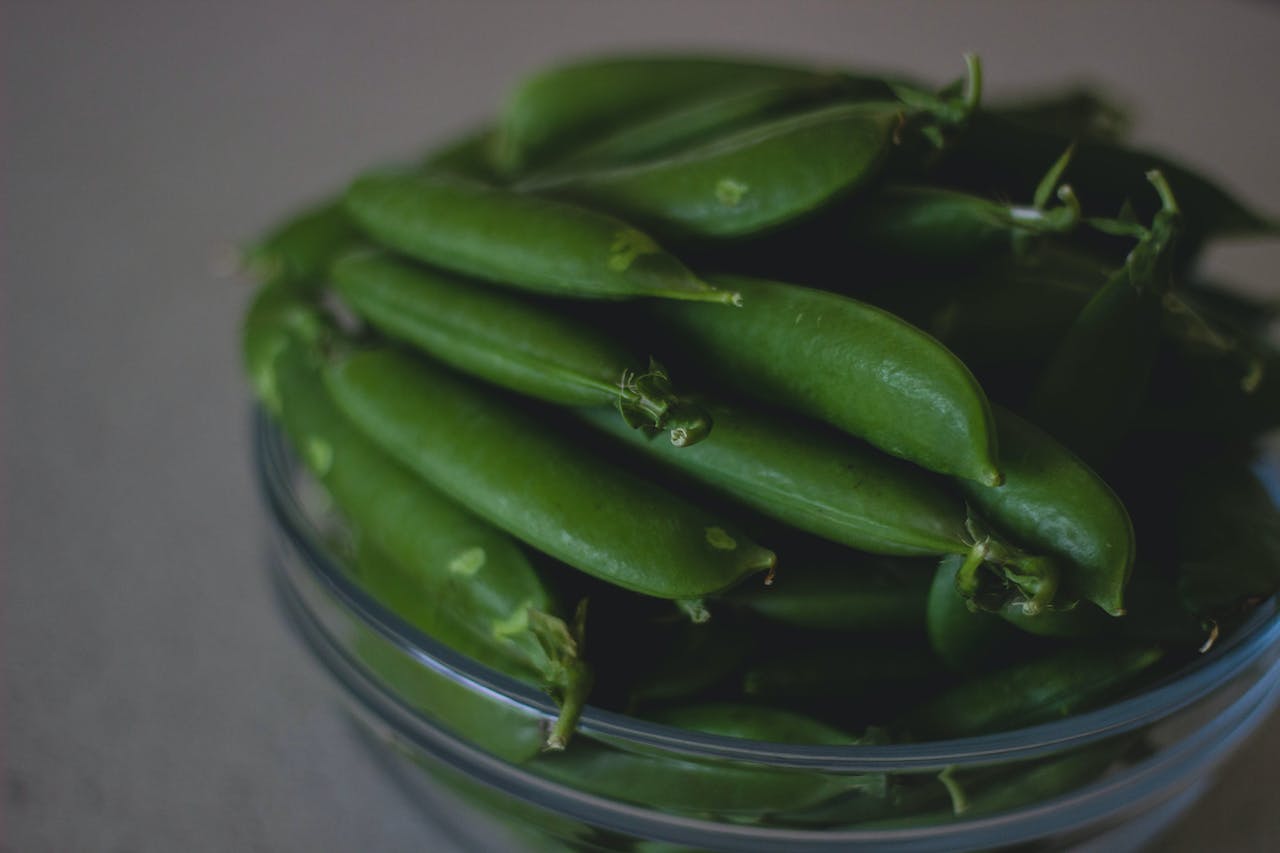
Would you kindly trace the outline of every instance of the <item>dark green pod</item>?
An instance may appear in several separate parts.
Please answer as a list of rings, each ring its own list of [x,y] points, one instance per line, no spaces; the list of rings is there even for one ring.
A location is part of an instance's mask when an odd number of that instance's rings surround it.
[[[715,426],[713,438],[672,454],[668,444],[626,428],[607,413],[592,410],[582,413],[591,423],[644,452],[768,516],[803,530],[863,551],[889,555],[914,556],[967,551],[964,502],[945,491],[942,483],[913,467],[817,423],[760,408],[747,408],[724,403],[702,402]]]
[[[578,743],[573,750],[542,759],[532,769],[564,784],[612,799],[635,803],[646,808],[687,815],[713,815],[743,820],[784,813],[816,804],[842,794],[858,792],[874,798],[882,797],[886,786],[884,774],[839,775],[755,767],[742,763],[689,761],[658,752],[624,752]],[[818,745],[851,745],[860,742],[845,733],[798,714],[775,709],[733,705],[710,705],[666,710],[655,716],[656,722],[716,735],[774,743],[794,743]]]
[[[953,672],[966,673],[989,669],[1014,657],[1014,650],[1026,645],[1017,632],[996,614],[970,608],[956,587],[956,577],[963,559],[952,554],[940,561],[928,592],[926,623],[930,646],[937,657]],[[1025,618],[1030,625],[1049,616],[1050,611]],[[1014,605],[1008,609],[1021,613],[1021,606]]]
[[[923,625],[926,599],[930,575],[926,567],[915,561],[878,559],[848,551],[847,561],[834,561],[818,565],[788,562],[788,569],[770,587],[739,586],[724,596],[727,602],[747,609],[773,622],[809,629],[850,632],[918,632]]]
[[[1032,206],[1013,205],[954,190],[929,186],[890,186],[851,209],[845,232],[847,242],[840,243],[850,257],[875,256],[898,258],[915,265],[945,265],[952,273],[956,264],[973,264],[1014,251],[1021,240],[1037,235],[1068,233],[1078,225],[1079,212],[1069,191],[1063,194],[1072,204],[1045,210]]]
[[[1029,401],[1030,417],[1083,458],[1093,461],[1103,458],[1116,445],[1132,421],[1147,390],[1159,343],[1164,297],[1172,286],[1172,249],[1180,228],[1181,215],[1161,174],[1151,173],[1150,178],[1165,203],[1149,231],[1142,237],[1125,262],[1087,304],[1057,346]]]
[[[1159,208],[1147,185],[1145,174],[1154,168],[1164,174],[1185,213],[1184,239],[1178,248],[1180,259],[1189,259],[1206,240],[1217,237],[1276,234],[1277,221],[1250,210],[1222,188],[1197,173],[1149,151],[1086,139],[1080,141],[1067,177],[1085,205],[1086,213],[1097,216],[1113,216],[1130,202],[1140,220],[1149,222]],[[1015,197],[1035,184],[1044,165],[1074,140],[1073,136],[1033,129],[985,111],[973,115],[966,133],[959,137],[948,155],[938,180],[982,192],[1003,193]]]
[[[554,425],[540,421],[487,389],[469,384],[440,368],[387,349],[372,349],[347,355],[327,371],[329,386],[343,411],[390,453],[461,504],[538,549],[578,569],[622,588],[661,598],[696,598],[728,587],[748,575],[772,568],[774,553],[754,544],[732,525],[679,498],[604,461]]]
[[[597,57],[552,67],[527,78],[509,95],[501,111],[497,158],[505,174],[524,171],[557,159],[563,152],[618,131],[622,127],[675,107],[719,94],[765,87],[821,85],[837,79],[849,92],[885,97],[890,91],[883,81],[743,58],[670,55]]]
[[[1103,647],[1077,647],[969,680],[916,708],[903,719],[902,724],[918,740],[936,740],[966,737],[1014,729],[1058,719],[1085,709],[1114,695],[1140,678],[1164,657],[1159,648],[1145,645],[1119,646],[1113,643]]]
[[[437,639],[495,669],[549,687],[562,702],[562,716],[548,738],[548,746],[562,748],[580,715],[590,683],[590,673],[578,657],[579,637],[556,614],[557,609],[545,584],[509,537],[447,500],[389,457],[348,422],[329,397],[321,378],[325,340],[332,332],[316,309],[274,284],[256,300],[245,326],[245,360],[261,397],[282,424],[293,445],[363,541],[362,550],[386,555],[397,571],[371,557],[361,578],[391,609]]]
[[[832,105],[751,127],[665,158],[612,169],[551,177],[520,184],[523,189],[581,201],[673,233],[703,237],[737,237],[754,233],[802,216],[874,179],[894,144],[894,131],[905,119],[907,107],[891,103]]]
[[[493,161],[496,132],[492,127],[484,126],[447,141],[430,151],[423,158],[420,169],[425,172],[452,175],[466,179],[495,184],[500,179]]]
[[[567,406],[614,406],[629,425],[641,423],[656,429],[671,429],[672,442],[680,447],[701,440],[709,430],[709,420],[694,406],[683,402],[671,392],[664,370],[637,359],[614,338],[554,311],[550,306],[380,253],[370,252],[343,257],[331,269],[331,279],[346,304],[361,317],[387,335],[409,343],[457,369],[521,393]]]
[[[310,207],[279,224],[245,250],[243,263],[250,272],[261,280],[283,280],[297,285],[322,281],[332,260],[362,243],[360,232],[349,219],[340,200],[329,200]]]
[[[917,647],[891,645],[892,639],[870,637],[850,638],[844,647],[828,643],[777,652],[752,663],[742,675],[742,691],[749,697],[766,700],[816,700],[824,705],[837,701],[860,700],[867,705],[884,702],[888,697],[910,696],[923,684],[931,683],[944,673],[928,650]]]
[[[1063,560],[1062,591],[1057,598],[1064,604],[1074,598],[1091,600],[1113,615],[1124,614],[1124,591],[1132,571],[1136,547],[1132,523],[1124,505],[1107,484],[1084,463],[1041,430],[1007,410],[996,409],[1001,439],[1005,484],[997,489],[962,480],[967,498],[989,522],[1031,547]]]
[[[715,279],[743,294],[741,310],[716,312],[696,305],[654,305],[656,315],[673,333],[673,344],[685,348],[686,369],[702,369],[718,382],[756,398],[830,424],[888,452],[929,469],[994,485],[1001,481],[994,422],[986,396],[966,366],[933,338],[884,310],[839,295],[786,284],[736,277]]]
[[[449,175],[375,173],[357,179],[345,195],[347,214],[372,240],[421,261],[495,283],[556,296],[595,299],[622,299],[646,296],[725,303],[735,302],[737,295],[708,286],[647,235],[610,216],[565,203],[536,198]]]

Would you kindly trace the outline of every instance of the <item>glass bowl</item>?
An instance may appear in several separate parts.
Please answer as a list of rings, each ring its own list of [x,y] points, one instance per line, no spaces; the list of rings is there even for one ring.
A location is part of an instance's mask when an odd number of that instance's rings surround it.
[[[1032,845],[1037,849],[1136,849],[1156,836],[1211,786],[1214,769],[1264,720],[1280,699],[1280,619],[1275,598],[1258,606],[1243,625],[1177,672],[1118,702],[1055,722],[986,736],[910,745],[796,746],[719,737],[657,724],[589,706],[567,751],[548,755],[539,748],[556,706],[541,691],[469,660],[413,628],[363,592],[325,542],[325,522],[315,487],[277,430],[260,411],[254,422],[255,465],[271,521],[272,565],[283,608],[308,647],[335,679],[351,713],[388,765],[465,849],[500,849],[813,851],[855,848],[878,851],[948,851]],[[457,821],[459,799],[475,811],[475,819]]]

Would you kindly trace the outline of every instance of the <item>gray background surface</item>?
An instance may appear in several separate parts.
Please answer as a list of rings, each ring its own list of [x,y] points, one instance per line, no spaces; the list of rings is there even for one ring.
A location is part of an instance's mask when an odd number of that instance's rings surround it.
[[[1105,83],[1140,110],[1136,137],[1203,166],[1256,206],[1280,212],[1279,13],[1267,3],[1089,3],[585,2],[129,3],[8,2],[3,9],[2,274],[0,289],[3,593],[0,836],[10,851],[452,850],[349,737],[320,673],[282,625],[263,578],[262,519],[248,464],[246,387],[238,372],[235,332],[247,289],[214,274],[228,247],[296,204],[325,193],[367,164],[409,154],[484,117],[517,74],[557,56],[619,46],[684,45],[755,49],[915,72],[940,81],[958,74],[964,49],[982,53],[992,94],[1009,93],[1068,78]],[[1280,719],[1275,719],[1226,769],[1224,783],[1189,816],[1164,849],[1266,849],[1280,828]],[[1276,292],[1280,253],[1274,244],[1217,249],[1210,266],[1256,290]]]

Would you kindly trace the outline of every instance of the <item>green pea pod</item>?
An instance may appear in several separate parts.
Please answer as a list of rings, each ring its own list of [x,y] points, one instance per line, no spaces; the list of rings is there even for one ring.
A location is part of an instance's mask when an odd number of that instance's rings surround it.
[[[900,103],[833,105],[753,126],[665,158],[612,169],[548,177],[522,182],[518,188],[583,202],[672,233],[702,237],[741,237],[790,221],[852,191],[875,178],[893,146],[895,130],[904,122],[907,109]]]
[[[1127,135],[1131,124],[1131,117],[1123,107],[1107,98],[1105,94],[1086,88],[1073,88],[1067,90],[1024,97],[1013,101],[993,103],[989,106],[990,113],[1003,121],[1048,134],[1074,140],[1082,139],[1108,143],[1118,143]]]
[[[728,523],[679,498],[604,461],[550,423],[544,423],[489,390],[466,383],[438,367],[381,347],[342,356],[325,374],[339,407],[386,450],[461,504],[534,547],[578,569],[622,588],[665,599],[694,598],[724,589],[748,575],[773,568],[775,557]]]
[[[689,369],[696,365],[725,386],[835,426],[887,452],[932,470],[995,485],[1003,480],[996,458],[996,432],[987,398],[967,367],[933,338],[882,309],[835,294],[780,283],[737,277],[715,279],[743,294],[744,308],[730,312],[712,312],[695,305],[653,305],[657,318],[672,331],[672,345],[685,348]]]
[[[243,263],[248,270],[261,280],[282,280],[297,284],[322,281],[330,263],[341,254],[359,245],[361,241],[360,233],[348,218],[340,201],[329,200],[308,208],[279,224],[244,250]]]
[[[1019,542],[1062,560],[1060,607],[1075,599],[1088,599],[1115,617],[1124,613],[1124,591],[1132,572],[1136,548],[1133,526],[1126,508],[1108,485],[1084,463],[1041,430],[1005,409],[996,410],[1003,451],[1002,456],[1006,478],[1004,485],[996,489],[961,480],[966,497],[988,522],[1016,537]],[[976,568],[958,579],[962,592],[971,597],[978,596]]]
[[[598,299],[623,299],[644,296],[725,303],[738,301],[735,293],[718,290],[702,281],[645,234],[612,217],[569,204],[531,197],[446,174],[404,174],[376,173],[357,178],[345,196],[346,213],[373,241],[430,264],[499,284],[557,296]]]
[[[354,629],[358,635],[348,642],[361,666],[395,693],[398,700],[447,728],[455,735],[506,761],[523,764],[545,752],[547,735],[539,716],[524,706],[499,701],[450,675],[436,671],[410,656],[394,642],[363,622],[353,621]]]
[[[1192,611],[1207,618],[1222,618],[1280,591],[1280,514],[1276,496],[1249,466],[1238,460],[1215,455],[1191,467],[1181,483],[1174,534],[1177,539],[1177,585],[1179,595]]]
[[[628,708],[632,710],[675,702],[690,703],[720,685],[733,681],[742,670],[755,638],[746,631],[717,620],[712,625],[696,625],[686,622],[665,637],[647,639],[638,661],[630,662],[636,667],[627,673],[630,677],[627,693]],[[632,651],[637,645],[633,635],[625,638]],[[601,658],[612,661],[626,659],[621,656],[609,657],[606,652]]]
[[[719,94],[768,87],[840,84],[848,92],[883,97],[890,94],[886,83],[879,79],[836,74],[800,67],[729,57],[639,55],[588,59],[550,68],[527,78],[511,94],[501,110],[497,157],[505,174],[526,171],[553,160],[585,141],[590,142],[618,131],[622,127],[678,106]]]
[[[928,593],[926,623],[930,646],[935,655],[953,672],[971,673],[1009,662],[1026,643],[1017,631],[993,613],[971,608],[956,588],[956,577],[963,561],[959,556],[949,555],[939,563]],[[1033,624],[1049,615],[1045,613],[1026,618],[1027,622]],[[1011,610],[1021,613],[1022,607],[1012,605]]]
[[[935,659],[926,649],[895,646],[870,638],[852,647],[834,647],[829,643],[815,643],[812,647],[782,650],[751,663],[742,674],[742,690],[745,695],[758,699],[779,701],[818,700],[825,706],[830,702],[854,700],[867,704],[881,703],[889,696],[910,696],[919,685],[933,682],[942,674]]]
[[[562,715],[546,740],[549,747],[562,748],[573,729],[590,685],[590,672],[577,656],[582,633],[572,631],[557,615],[549,591],[510,538],[449,502],[373,445],[336,409],[320,378],[326,337],[332,333],[316,309],[273,284],[255,302],[245,326],[245,357],[262,399],[280,420],[295,447],[358,533],[396,564],[402,573],[391,577],[378,573],[382,563],[365,566],[374,588],[394,600],[391,607],[429,633],[497,670],[547,686],[562,702]]]
[[[928,474],[814,423],[758,409],[754,410],[707,402],[703,407],[716,425],[713,439],[675,453],[600,412],[582,412],[587,420],[644,452],[774,519],[862,551],[886,555],[913,556],[953,553],[993,562],[992,571],[1005,574],[1011,584],[1022,584],[1027,598],[1036,598],[1036,585],[1022,577],[1027,562],[1024,555],[1007,545],[993,547],[985,536],[980,542],[969,533],[965,505]]]
[[[672,444],[683,447],[705,438],[711,424],[703,412],[676,396],[663,369],[652,362],[647,368],[612,337],[532,301],[421,266],[406,263],[386,254],[370,252],[344,257],[332,266],[331,277],[344,302],[358,315],[389,336],[407,342],[458,369],[509,389],[555,403],[573,406],[614,406],[628,425],[670,430]]]
[[[819,630],[851,632],[916,632],[922,627],[929,574],[915,561],[878,559],[848,551],[845,560],[816,565],[792,565],[785,575],[769,587],[738,586],[724,596],[726,602],[746,609],[775,623]]]
[[[1091,299],[1058,345],[1053,357],[1040,378],[1029,403],[1031,417],[1078,454],[1091,461],[1104,457],[1118,442],[1134,418],[1149,383],[1156,356],[1165,295],[1170,287],[1172,245],[1179,231],[1181,214],[1162,176],[1154,171],[1149,177],[1160,193],[1164,206],[1125,263]]]
[[[530,182],[545,180],[552,176],[597,169],[618,167],[669,156],[717,137],[766,120],[815,100],[840,94],[835,78],[798,83],[719,90],[693,101],[677,103],[674,107],[619,127],[614,132],[593,141],[556,160],[549,168],[529,176]],[[887,87],[879,86],[881,97],[888,96]]]
[[[856,207],[848,225],[852,241],[851,256],[860,256],[869,252],[901,257],[918,264],[973,264],[1014,249],[1018,240],[1027,236],[1068,233],[1078,224],[1078,209],[1070,192],[1063,193],[1064,206],[1046,210],[1002,203],[959,191],[927,186],[892,186]]]
[[[497,132],[491,127],[485,126],[466,133],[428,152],[421,162],[421,170],[425,172],[455,175],[461,178],[490,183],[496,183],[499,177],[491,160]]]
[[[1050,721],[1073,714],[1104,701],[1142,677],[1162,659],[1163,653],[1158,647],[1143,645],[1119,645],[1113,643],[1100,647],[1074,647],[1042,658],[970,679],[909,712],[900,722],[918,740],[952,739],[1004,731]]]
[[[892,185],[853,206],[842,232],[841,249],[860,256],[881,256],[918,266],[942,265],[953,274],[957,265],[972,265],[1020,248],[1027,239],[1038,235],[1064,234],[1074,230],[1080,221],[1080,207],[1070,187],[1058,184],[1074,150],[1069,148],[1051,167],[1041,181],[1031,205],[1014,205],[955,190],[931,186]],[[1062,206],[1048,208],[1048,203],[1055,190]]]
[[[576,744],[574,750],[541,759],[533,767],[554,780],[613,799],[637,803],[652,809],[689,815],[713,815],[739,820],[750,820],[804,808],[852,791],[875,797],[883,796],[885,781],[883,774],[863,774],[842,776],[797,770],[793,771],[760,768],[726,762],[700,762],[678,759],[662,753],[636,753]],[[712,705],[670,709],[655,716],[656,721],[715,735],[778,743],[849,745],[860,742],[845,733],[799,715],[775,709],[730,705]]]
[[[1143,176],[1153,168],[1163,173],[1185,212],[1183,239],[1178,247],[1180,260],[1189,259],[1206,240],[1217,237],[1276,234],[1277,221],[1248,209],[1220,187],[1196,173],[1148,151],[1086,139],[1079,142],[1068,177],[1091,215],[1110,216],[1130,202],[1139,218],[1149,221],[1157,212]],[[980,191],[1016,195],[1035,183],[1043,163],[1054,157],[1073,141],[1075,136],[1032,129],[991,113],[979,111],[972,116],[966,131],[949,150],[939,181]]]

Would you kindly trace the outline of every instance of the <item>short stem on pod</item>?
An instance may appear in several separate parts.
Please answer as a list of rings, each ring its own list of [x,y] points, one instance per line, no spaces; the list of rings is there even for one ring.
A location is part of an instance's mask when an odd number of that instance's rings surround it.
[[[588,599],[582,599],[576,608],[572,628],[560,619],[533,608],[528,609],[529,627],[546,654],[547,664],[544,674],[548,687],[560,706],[560,710],[547,735],[544,745],[546,751],[559,751],[565,748],[580,718],[593,683],[593,673],[583,658],[585,647],[585,624]]]
[[[678,599],[674,602],[679,609],[693,624],[703,624],[711,620],[711,614],[702,598]]]
[[[671,443],[682,448],[696,443],[708,435],[712,426],[710,416],[699,406],[683,399],[677,395],[664,368],[651,358],[648,370],[642,373],[628,371],[620,378],[617,406],[625,422],[633,428],[653,430],[670,430]]]

